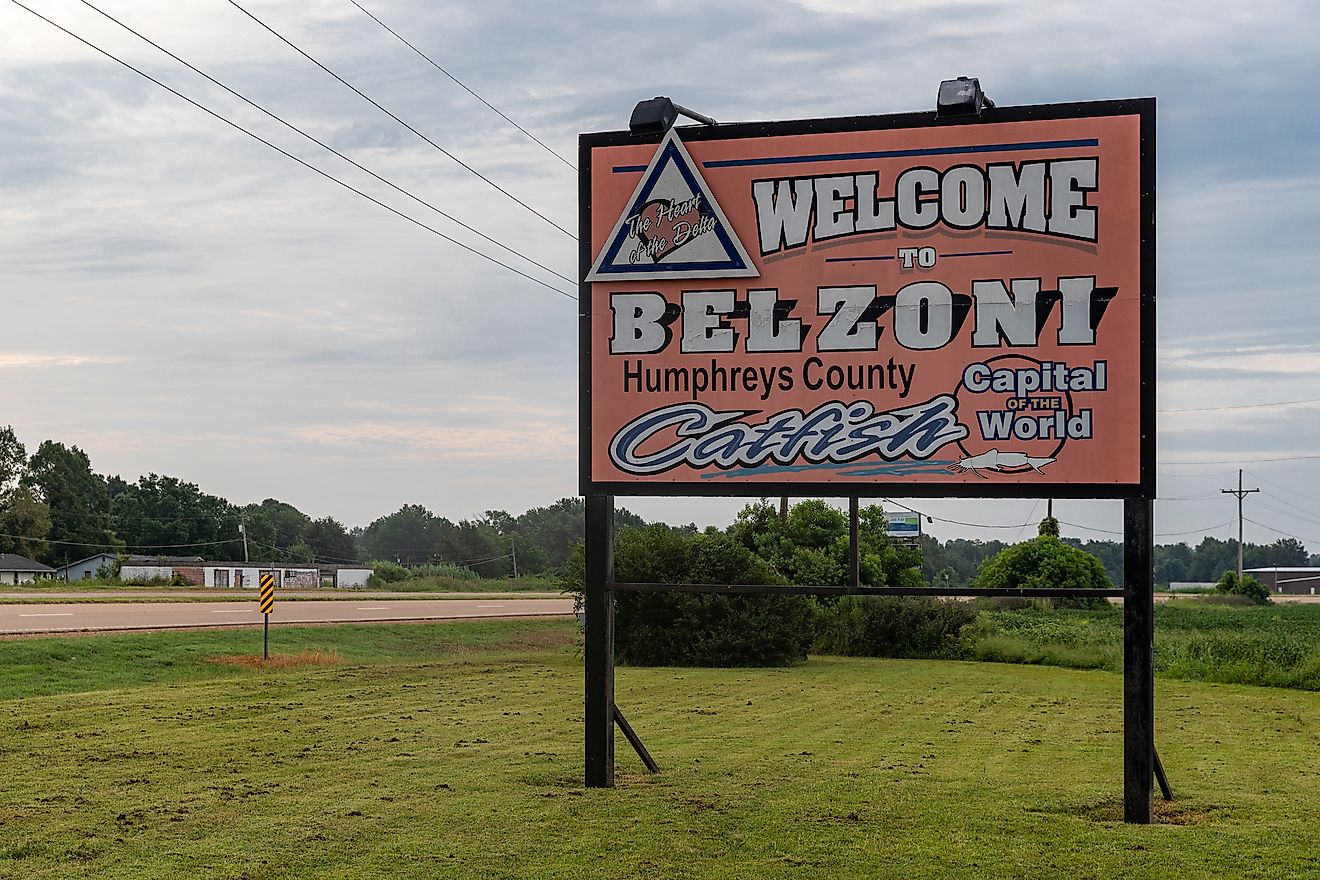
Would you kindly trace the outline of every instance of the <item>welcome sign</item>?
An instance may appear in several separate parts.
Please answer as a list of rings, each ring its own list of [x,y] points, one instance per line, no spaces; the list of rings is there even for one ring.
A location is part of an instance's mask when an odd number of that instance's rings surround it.
[[[990,109],[980,118],[941,120],[922,114],[674,129],[659,139],[609,132],[582,136],[582,481],[584,494],[857,494],[1154,497],[1154,100]]]

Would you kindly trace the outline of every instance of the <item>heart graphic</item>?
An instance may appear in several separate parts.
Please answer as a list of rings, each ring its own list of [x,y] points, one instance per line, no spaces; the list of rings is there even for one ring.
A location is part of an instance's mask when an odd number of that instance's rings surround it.
[[[704,231],[702,201],[699,196],[677,203],[668,199],[655,199],[644,204],[635,221],[635,233],[642,243],[646,252],[655,262],[659,262],[675,250],[697,237]]]

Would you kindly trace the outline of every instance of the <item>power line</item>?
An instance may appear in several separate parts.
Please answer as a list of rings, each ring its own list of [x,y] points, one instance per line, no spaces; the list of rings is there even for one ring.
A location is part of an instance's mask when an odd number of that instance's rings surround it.
[[[1277,514],[1292,518],[1298,519],[1310,523],[1320,525],[1320,520],[1308,513],[1304,512],[1295,512],[1275,507],[1257,499],[1252,499],[1252,503],[1262,508]],[[1276,498],[1275,500],[1282,501]]]
[[[316,553],[313,547],[313,558],[311,565],[321,561],[337,564],[343,563],[352,564],[367,565],[356,559],[349,559]],[[285,553],[289,552],[289,547],[281,548],[252,538],[252,543],[276,553]],[[299,562],[289,563],[291,564],[299,564]],[[270,560],[274,562],[278,560]]]
[[[1302,542],[1305,544],[1309,543],[1314,545],[1320,542],[1315,539],[1302,537],[1248,518],[1247,517],[1246,521],[1272,532],[1289,537]]]
[[[191,547],[210,546],[235,543],[241,541],[241,538],[212,541],[197,541],[185,543],[148,545],[144,544],[118,546],[114,544],[67,541],[18,535],[0,534],[0,538],[10,539],[20,541],[33,541],[51,545],[74,546],[112,550],[174,549]]]
[[[888,498],[880,500],[927,518],[946,523],[975,528],[996,529],[1021,529],[1030,524],[1031,520],[1019,525],[1007,525],[964,522],[926,513]],[[1231,521],[1208,527],[1181,532],[1165,533],[1156,533],[1155,537],[1175,537],[1210,532],[1231,525]],[[1067,525],[1071,527],[1105,534],[1124,535],[1122,531],[1098,528],[1061,520],[1060,525]],[[1037,508],[1033,507],[1032,515]]]
[[[1028,515],[1027,520],[1022,526],[1017,535],[1019,541],[1023,539],[1023,534],[1034,518],[1040,504],[1040,499],[1037,499]]]
[[[510,558],[512,554],[502,554],[504,555],[493,556],[485,558],[461,561],[441,560],[438,563],[468,567],[479,565]]]
[[[211,83],[320,147],[330,152],[356,168],[484,240],[570,284],[576,284],[573,280],[484,233],[366,167],[333,147],[213,77],[123,22],[86,0],[79,0],[86,6],[186,67]]]
[[[950,524],[962,525],[968,527],[990,529],[1021,529],[1030,524],[1030,520],[1021,524],[1012,525],[996,524],[970,523],[951,519],[923,512],[885,497],[882,501],[894,505],[928,519]]]
[[[1320,503],[1320,498],[1307,495],[1289,487],[1266,478],[1253,472],[1253,478],[1271,485],[1277,488],[1296,496],[1313,502]],[[1284,499],[1276,499],[1281,501]]]
[[[324,171],[194,100],[138,68],[62,26],[17,0],[9,0],[14,4],[108,58],[169,92],[182,100],[332,182],[366,199],[409,222],[463,249],[568,299],[577,300],[576,296],[565,292],[461,241],[385,203]]]
[[[577,170],[574,164],[547,145],[526,129],[513,120],[427,55],[355,0],[350,0],[351,3],[414,52],[504,120],[572,170]]]
[[[499,192],[547,223],[576,241],[577,237],[571,232],[497,184],[491,179],[463,161],[363,92],[315,58],[292,42],[234,0],[227,0],[230,4],[306,59],[430,145]]]
[[[1199,408],[1172,409],[1158,410],[1158,414],[1172,414],[1213,412],[1265,408],[1269,408],[1320,403],[1320,398],[1313,398],[1279,402],[1236,405],[1230,405]]]
[[[1031,524],[1030,518],[1026,523],[1013,525],[973,523],[955,520],[923,512],[885,497],[885,502],[936,521],[974,528],[1020,530]],[[1232,524],[1232,520],[1212,526],[1180,532],[1164,533],[1155,533],[1155,537],[1177,537],[1214,531]],[[1060,524],[1088,531],[1121,536],[1124,532],[1117,530],[1106,529],[1060,520]]]
[[[1214,531],[1232,525],[1232,519],[1222,523],[1207,527],[1179,532],[1165,533],[1155,533],[1155,537],[1179,537],[1196,534],[1201,534]],[[1061,524],[1072,527],[1104,534],[1123,535],[1122,531],[1098,528],[1060,520]]]
[[[1320,454],[1260,458],[1240,459],[1202,460],[1196,461],[1158,461],[1158,465],[1163,467],[1193,465],[1214,465],[1260,463],[1282,462],[1320,459]]]

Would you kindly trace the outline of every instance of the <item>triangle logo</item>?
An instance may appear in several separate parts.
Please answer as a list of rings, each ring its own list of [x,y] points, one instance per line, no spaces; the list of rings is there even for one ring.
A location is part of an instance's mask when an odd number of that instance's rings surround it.
[[[589,282],[617,279],[663,279],[757,277],[759,273],[674,129],[668,130],[585,280]]]

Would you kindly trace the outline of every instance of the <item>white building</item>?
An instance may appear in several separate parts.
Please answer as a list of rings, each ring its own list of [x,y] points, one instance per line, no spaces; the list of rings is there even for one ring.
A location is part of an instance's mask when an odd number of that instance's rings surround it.
[[[18,554],[0,554],[0,585],[16,585],[32,582],[40,578],[47,578],[54,572],[53,568],[19,555]]]
[[[205,561],[198,557],[140,557],[134,556],[123,563],[120,577],[127,582],[167,582],[212,589],[259,589],[261,574],[268,573],[273,575],[275,586],[282,589],[313,589],[321,587],[365,587],[372,572],[370,567],[326,566],[309,563],[239,562]]]

